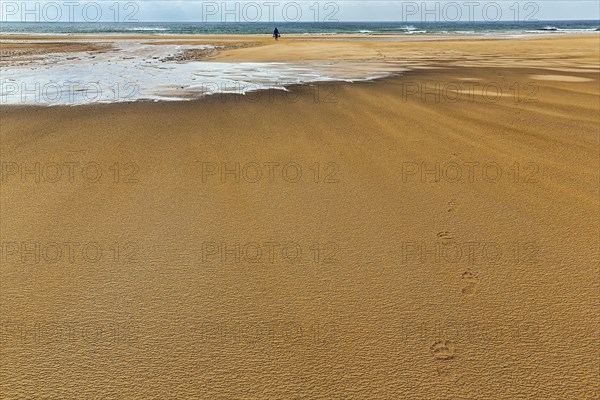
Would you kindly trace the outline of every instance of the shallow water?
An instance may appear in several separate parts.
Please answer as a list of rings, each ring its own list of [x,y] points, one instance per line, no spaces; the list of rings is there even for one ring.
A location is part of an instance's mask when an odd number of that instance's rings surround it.
[[[129,102],[139,100],[188,100],[209,94],[222,93],[233,93],[244,94],[251,91],[271,89],[285,90],[286,86],[314,82],[349,81],[369,80],[387,76],[404,70],[397,64],[343,62],[263,63],[233,63],[194,61],[179,62],[172,59],[187,50],[207,50],[215,47],[208,45],[185,45],[141,43],[134,40],[118,40],[113,43],[115,50],[103,52],[54,53],[21,65],[3,67],[0,89],[1,104],[73,105],[95,103]]]

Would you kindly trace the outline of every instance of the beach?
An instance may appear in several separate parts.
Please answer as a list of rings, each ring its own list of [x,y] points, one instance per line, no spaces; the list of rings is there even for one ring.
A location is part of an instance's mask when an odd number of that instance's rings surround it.
[[[278,41],[262,37],[74,37],[26,37],[42,43],[0,44],[4,66],[17,68],[21,58],[61,53],[61,63],[74,52],[111,54],[117,40],[196,46],[214,43],[223,48],[196,54],[195,63],[255,63],[246,73],[266,90],[222,91],[199,97],[200,91],[147,91],[148,99],[72,105],[3,104],[0,110],[0,204],[1,216],[0,293],[1,337],[0,390],[3,398],[204,399],[590,399],[598,398],[599,254],[600,37],[596,34],[494,40],[471,38],[400,40],[390,37],[293,37]],[[268,79],[286,68],[288,62],[306,77],[280,88]],[[231,68],[230,77],[243,74]]]

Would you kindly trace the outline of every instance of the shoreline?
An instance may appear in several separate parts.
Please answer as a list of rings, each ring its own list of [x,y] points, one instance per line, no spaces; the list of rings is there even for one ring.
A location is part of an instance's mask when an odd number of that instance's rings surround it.
[[[289,38],[296,40],[307,39],[313,40],[320,39],[326,40],[330,39],[405,39],[409,41],[414,40],[495,40],[505,39],[509,40],[538,38],[542,39],[586,36],[591,35],[600,35],[600,31],[591,31],[587,32],[532,33],[507,33],[498,35],[486,33],[468,35],[464,34],[420,34],[416,35],[406,34],[349,34],[345,33],[335,34],[284,34],[280,40],[284,41]],[[186,39],[193,40],[204,39],[208,40],[219,39],[226,39],[237,40],[263,38],[269,41],[273,41],[271,34],[142,34],[104,34],[100,33],[80,34],[59,34],[51,33],[47,34],[33,33],[29,34],[0,32],[0,40],[42,40],[40,41],[67,39],[75,40],[98,39],[102,40],[169,39]]]

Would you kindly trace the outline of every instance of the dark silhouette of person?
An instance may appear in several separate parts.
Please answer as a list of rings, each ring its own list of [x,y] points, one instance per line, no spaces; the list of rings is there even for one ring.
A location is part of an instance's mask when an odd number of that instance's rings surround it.
[[[276,26],[273,33],[273,37],[277,40],[278,40],[280,36],[281,36],[277,27]]]

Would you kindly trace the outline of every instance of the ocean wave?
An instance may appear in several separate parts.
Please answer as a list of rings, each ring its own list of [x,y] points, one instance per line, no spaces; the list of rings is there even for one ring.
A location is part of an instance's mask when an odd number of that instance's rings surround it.
[[[600,31],[600,28],[561,28],[551,27],[554,29],[548,29],[546,27],[533,30],[524,30],[525,33],[554,33],[585,33],[596,32]]]
[[[595,28],[597,29],[591,28],[573,28],[571,29],[558,29],[559,32],[591,32],[600,31],[600,28]]]
[[[128,31],[168,31],[169,29],[170,28],[158,27],[136,27],[132,28],[126,28],[123,30]]]
[[[413,25],[410,25],[406,26],[399,28],[400,31],[404,31],[409,32],[417,30]]]

